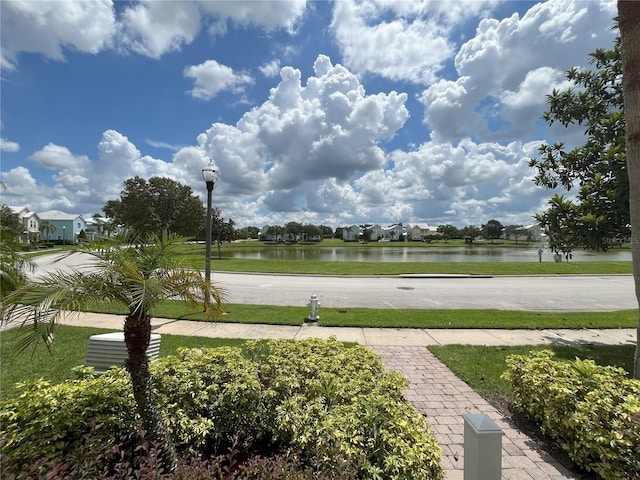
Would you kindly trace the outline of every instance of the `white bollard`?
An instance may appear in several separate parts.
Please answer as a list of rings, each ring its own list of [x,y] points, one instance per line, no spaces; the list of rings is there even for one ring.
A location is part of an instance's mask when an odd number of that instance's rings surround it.
[[[486,414],[467,414],[463,416],[464,420],[464,480],[500,480],[502,467],[502,438],[503,432],[493,420]]]

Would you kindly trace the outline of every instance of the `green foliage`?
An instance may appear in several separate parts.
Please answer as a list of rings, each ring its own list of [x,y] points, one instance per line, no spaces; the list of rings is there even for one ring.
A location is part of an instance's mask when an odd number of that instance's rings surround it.
[[[22,246],[16,241],[16,237],[22,233],[22,226],[21,221],[18,215],[13,213],[10,207],[4,204],[0,203],[0,291],[3,296],[23,285],[26,281],[26,271],[33,268],[32,263],[21,254]],[[0,308],[2,305],[2,300],[0,297]]]
[[[554,90],[548,98],[549,109],[543,117],[550,125],[558,123],[566,127],[574,124],[583,126],[587,140],[584,145],[568,150],[563,143],[540,146],[539,157],[531,160],[529,165],[537,170],[535,184],[551,189],[561,187],[569,191],[576,191],[576,202],[550,202],[549,209],[537,219],[548,233],[587,248],[598,250],[606,250],[611,246],[624,241],[630,237],[629,196],[629,186],[625,150],[625,119],[623,110],[622,69],[619,39],[611,50],[599,49],[590,55],[595,68],[587,70],[572,69],[567,72],[567,79],[576,86],[562,91]],[[571,231],[571,236],[567,237],[567,230]]]
[[[486,225],[482,225],[481,229],[483,237],[492,241],[495,239],[501,238],[504,230],[504,226],[498,221],[494,219],[488,221]]]
[[[148,181],[140,177],[136,176],[125,181],[123,189],[118,200],[109,200],[103,208],[104,213],[116,224],[121,224],[132,229],[139,235],[143,237],[153,234],[161,235],[169,231],[182,236],[195,236],[204,224],[205,211],[201,200],[192,192],[191,187],[183,185],[171,179],[163,177],[151,177]]]
[[[19,472],[22,465],[35,464],[46,458],[41,465],[45,470],[59,459],[78,452],[84,442],[85,436],[91,433],[93,439],[107,446],[113,446],[130,437],[137,422],[134,402],[129,380],[123,369],[113,369],[102,377],[91,376],[88,369],[78,369],[79,378],[56,385],[43,381],[30,381],[20,385],[19,396],[3,404],[0,414],[0,422],[2,426],[2,471],[6,474]]]
[[[512,383],[514,402],[516,408],[539,423],[542,431],[557,439],[575,463],[586,470],[595,472],[606,479],[619,479],[632,478],[640,472],[640,381],[627,378],[625,371],[617,367],[599,366],[590,360],[556,361],[551,351],[543,350],[526,355],[511,356],[507,358],[508,369],[503,376]]]
[[[193,457],[223,454],[242,445],[242,457],[267,456],[274,462],[253,462],[253,476],[226,476],[218,478],[265,478],[259,475],[277,468],[284,473],[281,478],[335,478],[442,479],[444,474],[439,464],[441,451],[424,418],[402,395],[406,381],[397,373],[385,371],[379,358],[365,347],[348,348],[334,339],[327,341],[313,339],[304,341],[280,340],[247,343],[247,348],[181,349],[175,357],[164,357],[151,365],[160,405],[173,439],[183,456],[188,451]],[[1,411],[4,472],[20,474],[23,464],[46,458],[41,464],[43,472],[57,461],[82,458],[82,444],[88,436],[108,434],[104,442],[128,442],[137,435],[139,424],[125,369],[113,369],[103,377],[84,376],[82,380],[69,381],[53,387],[40,381],[24,387],[21,396],[4,404]],[[312,476],[308,466],[316,466],[315,473],[325,471],[324,477]],[[331,471],[345,472],[343,477],[326,476]],[[94,460],[114,463],[114,458],[107,457]],[[297,465],[300,475],[290,470]],[[100,472],[105,466],[93,465]]]

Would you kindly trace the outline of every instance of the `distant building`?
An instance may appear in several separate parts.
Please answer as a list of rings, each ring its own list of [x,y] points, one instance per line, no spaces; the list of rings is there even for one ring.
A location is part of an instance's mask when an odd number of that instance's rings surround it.
[[[111,223],[109,219],[96,215],[92,216],[86,215],[81,215],[84,219],[85,223],[85,232],[87,240],[91,240],[92,241],[96,240],[100,237],[108,236]]]
[[[57,210],[51,210],[38,213],[40,222],[47,222],[54,227],[48,232],[46,231],[40,232],[40,238],[45,241],[50,238],[56,240],[61,240],[64,242],[75,243],[81,231],[86,231],[86,223],[82,216],[77,214],[70,214]]]
[[[437,229],[438,228],[432,227],[425,223],[408,223],[406,229],[407,239],[411,241],[424,241],[427,237],[438,234]]]
[[[394,224],[382,230],[382,239],[387,239],[390,241],[399,241],[404,239],[403,237],[405,234],[405,228],[400,224]]]
[[[39,225],[40,223],[38,214],[32,212],[26,207],[16,207],[10,206],[11,211],[19,217],[22,225],[22,230],[15,240],[19,243],[26,244],[35,243],[39,236]]]
[[[360,233],[360,229],[359,225],[352,225],[344,228],[342,233],[343,237],[343,240],[348,242],[351,241],[358,241],[359,239]]]

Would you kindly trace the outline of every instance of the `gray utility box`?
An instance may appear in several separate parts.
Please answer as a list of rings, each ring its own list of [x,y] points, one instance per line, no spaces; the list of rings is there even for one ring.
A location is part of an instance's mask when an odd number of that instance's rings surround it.
[[[502,440],[503,432],[493,420],[486,414],[465,414],[464,419],[464,480],[500,480],[502,467]]]
[[[88,348],[85,360],[85,365],[89,367],[94,367],[97,373],[104,373],[113,366],[123,367],[128,357],[127,349],[125,344],[123,331],[90,336]],[[159,355],[160,345],[160,334],[151,334],[150,343],[146,352],[147,357],[157,359]]]

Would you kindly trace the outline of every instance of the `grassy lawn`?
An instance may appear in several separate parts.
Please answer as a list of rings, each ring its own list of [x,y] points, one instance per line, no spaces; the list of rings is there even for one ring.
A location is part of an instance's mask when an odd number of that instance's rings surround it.
[[[340,262],[307,260],[303,262],[292,260],[282,260],[223,258],[221,260],[212,259],[212,270],[224,271],[253,272],[293,274],[348,275],[362,275],[439,274],[500,275],[564,275],[587,274],[630,274],[632,270],[632,263],[623,261],[604,261],[559,263],[515,262],[346,262]],[[194,256],[188,263],[193,268],[204,269],[204,261]]]
[[[319,324],[323,326],[345,327],[408,328],[492,328],[511,329],[574,328],[634,328],[637,324],[637,310],[624,310],[612,312],[540,312],[493,310],[415,310],[407,309],[321,308]],[[307,307],[297,307],[239,304],[227,304],[226,313],[220,321],[224,323],[258,323],[282,325],[302,325],[309,312]],[[152,313],[157,317],[190,320],[204,320],[204,314],[200,312],[191,313],[183,303],[176,301],[164,301],[158,310]],[[118,305],[96,304],[91,307],[91,311],[115,314],[126,314],[125,308]]]
[[[104,329],[58,325],[56,329],[56,337],[54,346],[51,355],[43,344],[38,344],[36,348],[26,350],[18,354],[14,348],[17,329],[0,333],[0,401],[13,396],[15,392],[15,384],[27,380],[42,378],[53,383],[58,383],[74,376],[71,369],[84,363],[90,336],[113,331]],[[230,345],[236,346],[244,344],[246,340],[234,339],[223,339],[163,334],[161,340],[160,357],[174,354],[178,347],[216,347]]]
[[[601,365],[611,365],[624,368],[628,372],[632,372],[635,346],[630,345],[618,346],[594,346],[590,345],[574,346],[486,346],[451,345],[447,346],[431,346],[427,348],[444,363],[461,379],[486,398],[490,398],[494,395],[511,396],[510,384],[499,377],[506,369],[505,358],[511,354],[525,354],[531,350],[552,349],[556,354],[557,358],[562,359],[572,360],[578,357],[582,359],[591,359]]]

